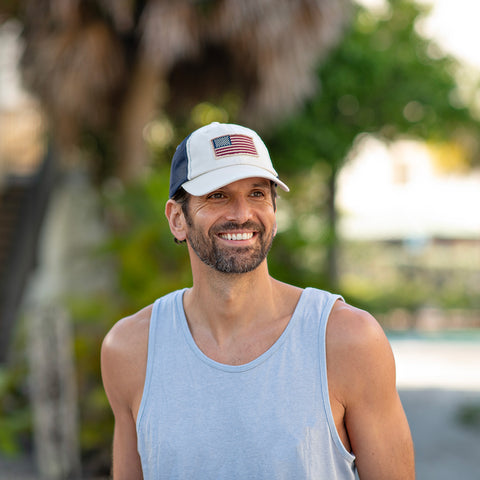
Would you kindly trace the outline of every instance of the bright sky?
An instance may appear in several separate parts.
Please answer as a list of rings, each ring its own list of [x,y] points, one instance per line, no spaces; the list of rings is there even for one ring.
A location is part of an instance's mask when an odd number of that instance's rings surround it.
[[[421,2],[432,5],[433,9],[429,19],[425,23],[425,33],[430,37],[435,38],[440,45],[460,59],[480,69],[480,50],[478,47],[480,43],[480,32],[478,25],[480,14],[480,2],[477,0],[421,0]]]
[[[478,26],[480,15],[480,2],[477,0],[417,0],[417,2],[433,6],[429,18],[425,21],[423,33],[427,36],[435,38],[438,44],[454,55],[459,59],[480,69],[480,50],[478,47],[480,43],[480,30]],[[380,8],[384,4],[384,0],[357,0],[357,2],[371,8]]]

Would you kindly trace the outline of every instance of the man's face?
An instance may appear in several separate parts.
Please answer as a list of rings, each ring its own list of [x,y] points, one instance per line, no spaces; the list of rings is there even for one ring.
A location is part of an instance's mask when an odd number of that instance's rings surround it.
[[[187,234],[187,242],[198,257],[204,263],[222,273],[246,273],[255,269],[264,261],[271,246],[276,232],[274,200],[272,196],[270,181],[258,178],[251,178],[240,180],[201,197],[190,197],[186,219],[188,225]]]

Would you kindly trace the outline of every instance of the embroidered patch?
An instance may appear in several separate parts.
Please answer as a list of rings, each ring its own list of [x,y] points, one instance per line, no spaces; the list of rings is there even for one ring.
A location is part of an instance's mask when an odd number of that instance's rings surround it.
[[[252,138],[248,136],[240,134],[233,134],[219,137],[212,139],[212,143],[215,155],[215,157],[221,157],[233,155],[251,155],[258,156],[258,153],[256,149]]]

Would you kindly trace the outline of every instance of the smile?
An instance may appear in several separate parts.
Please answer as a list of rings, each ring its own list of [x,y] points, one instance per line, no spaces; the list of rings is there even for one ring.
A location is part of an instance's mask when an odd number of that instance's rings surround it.
[[[220,237],[227,240],[237,240],[235,241],[242,240],[247,240],[252,238],[254,234],[253,235],[253,231],[248,233],[223,233],[219,234]]]

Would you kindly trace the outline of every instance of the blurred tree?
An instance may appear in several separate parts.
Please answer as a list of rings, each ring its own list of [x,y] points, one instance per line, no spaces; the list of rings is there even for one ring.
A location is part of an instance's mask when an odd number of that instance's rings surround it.
[[[105,148],[97,160],[107,157],[114,160],[113,171],[124,179],[138,176],[147,162],[142,133],[145,126],[159,108],[178,118],[185,119],[195,104],[206,99],[219,100],[227,92],[234,92],[238,97],[238,119],[256,127],[267,125],[295,107],[307,96],[313,94],[316,84],[315,65],[339,38],[348,13],[349,0],[246,0],[239,2],[220,0],[187,0],[180,2],[165,0],[25,0],[23,20],[25,25],[24,38],[26,43],[23,64],[25,82],[40,98],[49,116],[53,136],[64,152],[78,145],[85,134],[106,140],[107,149],[113,147],[113,155],[107,156]]]
[[[145,136],[158,139],[159,121],[149,124],[157,111],[165,112],[181,125],[191,121],[195,126],[208,119],[196,105],[206,99],[228,105],[228,120],[238,120],[261,129],[298,106],[306,96],[313,94],[316,84],[315,66],[339,38],[348,17],[349,0],[246,0],[239,2],[224,0],[27,0],[9,0],[8,5],[0,14],[18,14],[24,26],[23,37],[25,46],[22,64],[24,82],[40,100],[48,118],[51,134],[65,173],[52,199],[43,234],[48,244],[39,256],[37,289],[45,294],[35,297],[34,308],[26,315],[28,324],[32,312],[44,321],[39,329],[39,337],[48,346],[52,324],[48,315],[39,315],[42,310],[48,313],[50,304],[61,304],[74,287],[68,272],[77,274],[84,285],[96,290],[91,270],[73,271],[72,261],[88,255],[80,255],[73,230],[80,225],[83,232],[95,231],[96,226],[79,197],[67,199],[59,194],[75,190],[76,177],[86,178],[78,167],[79,160],[89,159],[98,180],[116,176],[133,184],[117,205],[109,209],[118,236],[112,243],[119,269],[120,302],[116,303],[115,293],[104,300],[115,306],[95,309],[81,308],[68,311],[76,322],[75,349],[81,359],[77,368],[79,375],[80,402],[87,402],[82,419],[82,445],[93,453],[105,438],[94,434],[106,412],[99,394],[98,349],[101,338],[112,322],[140,301],[148,302],[176,283],[175,276],[183,278],[171,250],[163,246],[172,239],[157,228],[159,190],[154,190],[156,175],[147,178],[143,197],[131,180],[142,176],[150,158],[145,147]],[[43,430],[49,440],[35,443],[38,454],[61,475],[71,467],[60,465],[70,463],[56,446],[61,438],[59,422],[50,422]],[[57,345],[69,344],[71,340],[68,333]],[[102,327],[100,337],[93,327],[95,321]],[[54,215],[66,203],[65,215]],[[168,173],[160,169],[164,182],[168,182]],[[41,453],[47,450],[52,451],[51,460]],[[32,389],[32,403],[40,403]],[[37,362],[31,362],[31,370],[38,368]],[[90,302],[104,303],[95,296]],[[55,373],[59,370],[53,365],[48,370]],[[105,324],[97,317],[106,314]],[[97,288],[98,297],[106,293]]]
[[[335,194],[337,176],[361,134],[370,133],[388,142],[406,136],[437,142],[452,142],[463,146],[464,154],[473,162],[478,162],[480,128],[469,109],[460,102],[455,77],[456,60],[443,54],[435,44],[418,34],[416,26],[428,10],[410,0],[388,0],[383,14],[379,15],[359,6],[350,29],[337,49],[331,54],[318,72],[321,87],[316,95],[306,102],[302,110],[282,123],[268,140],[271,152],[280,170],[288,173],[309,172],[313,165],[321,164],[326,177],[327,235],[328,249],[326,271],[333,287],[337,284],[337,244]],[[319,189],[318,185],[310,181],[304,188]],[[312,237],[307,242],[311,245]]]
[[[109,146],[111,140],[114,151],[122,156],[108,172],[119,171],[124,179],[141,172],[144,164],[144,136],[154,150],[159,165],[165,164],[187,124],[195,127],[215,119],[238,119],[254,126],[271,124],[312,92],[316,75],[310,76],[313,60],[322,57],[341,31],[345,2],[318,0],[292,2],[284,0],[204,1],[51,0],[26,2],[26,24],[25,79],[44,101],[57,142],[67,150],[73,145]],[[338,50],[317,72],[322,89],[294,118],[285,122],[269,140],[272,154],[283,172],[299,173],[298,193],[284,207],[295,212],[291,217],[294,229],[276,239],[273,260],[282,277],[299,284],[315,284],[304,265],[318,252],[319,226],[310,210],[318,212],[329,198],[331,234],[329,240],[332,250],[336,240],[334,199],[336,177],[358,135],[367,131],[391,140],[404,133],[424,138],[470,137],[470,127],[475,128],[465,108],[455,109],[450,103],[456,86],[451,71],[453,60],[436,55],[435,48],[415,32],[414,24],[421,10],[410,2],[394,0],[384,18],[376,18],[359,7],[352,29]],[[165,222],[160,221],[168,188],[167,170],[159,169],[140,186],[133,184],[126,189],[113,181],[103,188],[112,203],[108,210],[115,231],[108,248],[115,258],[117,282],[111,292],[98,289],[96,296],[70,299],[76,329],[75,346],[77,354],[84,454],[108,459],[112,419],[101,387],[98,366],[98,349],[101,338],[114,320],[128,314],[162,294],[189,282],[185,250],[174,244]],[[180,128],[175,129],[160,116],[153,123],[146,124],[157,108],[165,110]],[[308,255],[299,269],[294,247],[300,244]],[[98,271],[104,266],[96,256]],[[217,109],[203,100],[217,102]],[[321,183],[328,176],[328,190]]]

